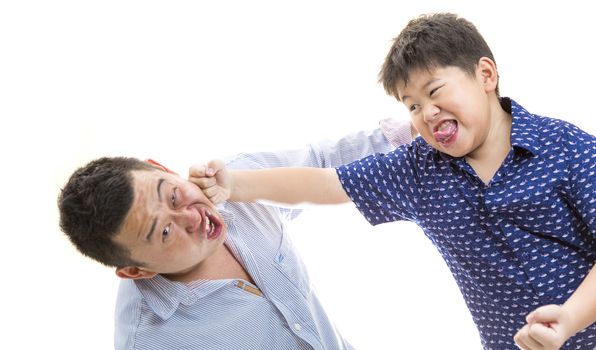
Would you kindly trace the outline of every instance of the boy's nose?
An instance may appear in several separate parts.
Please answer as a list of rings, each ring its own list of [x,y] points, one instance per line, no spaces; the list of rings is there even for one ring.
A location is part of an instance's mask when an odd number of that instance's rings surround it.
[[[428,123],[429,122],[431,122],[437,118],[439,113],[440,113],[440,109],[436,106],[433,104],[428,104],[423,108],[423,113],[424,121]]]

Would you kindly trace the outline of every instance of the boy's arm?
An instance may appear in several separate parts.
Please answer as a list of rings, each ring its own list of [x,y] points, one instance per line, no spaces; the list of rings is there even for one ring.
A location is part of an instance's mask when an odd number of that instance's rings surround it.
[[[563,305],[562,308],[566,309],[572,319],[570,323],[571,336],[589,326],[596,321],[596,264],[588,274],[578,288]]]
[[[596,266],[593,266],[591,270],[577,289],[563,305],[548,305],[540,307],[529,314],[526,318],[527,323],[514,337],[515,342],[524,349],[559,349],[567,340],[578,332],[596,322]]]
[[[288,204],[312,203],[317,204],[336,204],[345,203],[350,201],[341,184],[334,168],[278,168],[254,170],[241,170],[231,171],[226,168],[224,162],[220,160],[210,162],[207,166],[197,165],[190,168],[189,173],[189,180],[198,185],[209,199],[215,203],[220,203],[227,200],[241,202],[253,202],[257,200],[264,200]]]
[[[238,156],[228,165],[232,168],[239,169],[262,168],[304,167],[330,168],[346,164],[374,153],[385,153],[391,151],[396,147],[410,142],[417,133],[410,121],[389,118],[379,121],[379,128],[371,132],[362,131],[347,135],[337,141],[325,140],[300,149],[280,152],[262,152]],[[232,192],[231,183],[232,177],[222,161],[217,160],[210,164],[210,173],[206,174],[207,166],[199,164],[192,166],[189,171],[189,179],[201,187],[206,195],[215,203],[220,203],[230,198],[234,201],[252,201],[263,199],[277,202],[294,204],[302,202],[321,203],[341,203],[349,201],[334,170],[322,171],[321,179],[330,182],[326,186],[323,181],[310,185],[306,185],[304,179],[298,179],[298,185],[291,186],[285,180],[269,193],[256,193],[257,189],[249,185],[247,190],[241,183],[238,189],[246,194]],[[309,197],[302,198],[308,191],[299,191],[302,185],[307,186],[314,192],[317,187],[322,185],[329,190],[316,192],[318,198]],[[297,171],[300,178],[301,171],[310,174],[311,170],[304,169],[297,170],[281,170],[289,173],[281,176],[289,176]],[[267,191],[266,186],[259,186],[258,191]],[[266,185],[272,185],[276,182],[267,180]],[[255,176],[249,171],[246,176],[250,177]],[[240,181],[245,175],[239,173]],[[276,177],[273,172],[268,176]]]

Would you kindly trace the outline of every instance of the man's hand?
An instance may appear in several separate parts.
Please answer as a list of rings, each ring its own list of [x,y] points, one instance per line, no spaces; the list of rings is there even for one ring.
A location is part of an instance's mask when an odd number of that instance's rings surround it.
[[[527,324],[521,329],[517,333],[514,337],[514,340],[519,347],[524,350],[558,350],[572,334],[570,329],[571,317],[568,312],[563,306],[555,305],[547,305],[538,308],[526,316]]]
[[[196,164],[190,167],[189,172],[189,181],[199,186],[205,195],[215,204],[222,203],[230,198],[233,178],[222,160],[212,160],[207,165],[201,164]]]

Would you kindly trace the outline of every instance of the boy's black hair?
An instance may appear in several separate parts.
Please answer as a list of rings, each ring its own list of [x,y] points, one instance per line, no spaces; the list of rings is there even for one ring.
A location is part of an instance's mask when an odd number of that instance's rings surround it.
[[[440,67],[455,66],[460,68],[466,72],[473,74],[480,58],[487,57],[495,61],[492,53],[488,45],[473,24],[465,19],[450,13],[438,13],[422,15],[410,21],[394,41],[379,74],[379,79],[387,93],[399,99],[396,86],[400,83],[408,84],[410,72],[418,69],[429,70]],[[497,83],[496,94],[499,95]]]

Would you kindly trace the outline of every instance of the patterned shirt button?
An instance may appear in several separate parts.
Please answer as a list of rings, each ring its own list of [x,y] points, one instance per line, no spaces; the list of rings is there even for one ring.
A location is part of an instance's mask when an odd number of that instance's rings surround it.
[[[298,331],[300,331],[302,328],[300,324],[298,323],[296,323],[293,325],[295,330]]]

